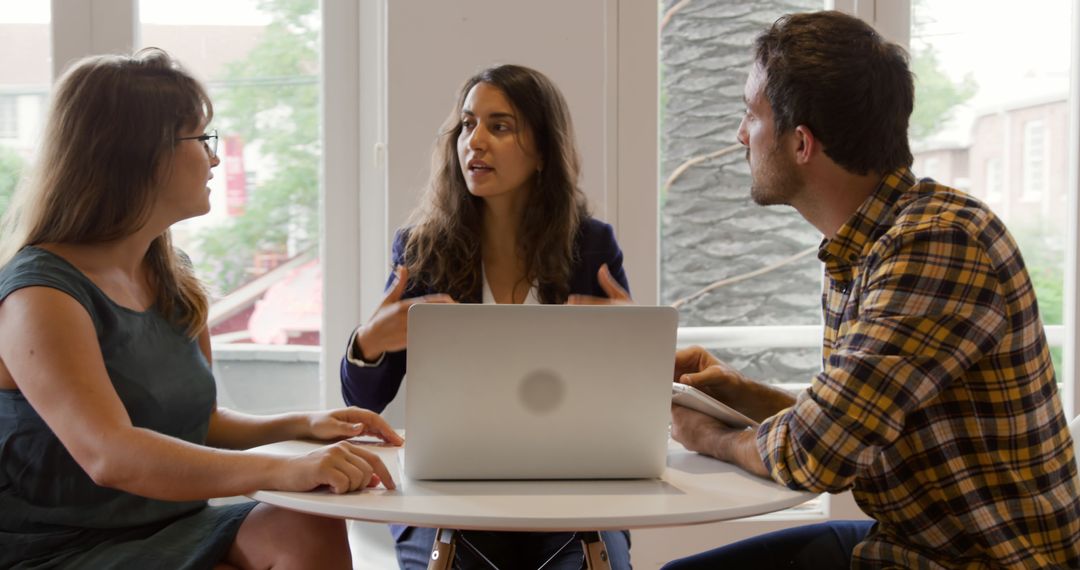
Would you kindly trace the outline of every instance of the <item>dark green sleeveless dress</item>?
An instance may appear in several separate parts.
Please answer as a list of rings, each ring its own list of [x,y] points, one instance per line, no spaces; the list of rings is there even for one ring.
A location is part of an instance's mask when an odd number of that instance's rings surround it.
[[[210,508],[205,501],[175,502],[151,499],[96,485],[79,466],[19,390],[0,390],[0,568],[34,569],[43,568],[210,568],[227,553],[239,527],[255,503]],[[211,371],[197,344],[154,310],[139,312],[116,305],[81,272],[61,258],[40,248],[26,247],[0,270],[0,302],[22,287],[43,286],[60,290],[80,302],[92,319],[110,379],[133,424],[196,444],[205,444],[210,415],[215,405],[216,389]],[[108,445],[125,445],[122,440]]]

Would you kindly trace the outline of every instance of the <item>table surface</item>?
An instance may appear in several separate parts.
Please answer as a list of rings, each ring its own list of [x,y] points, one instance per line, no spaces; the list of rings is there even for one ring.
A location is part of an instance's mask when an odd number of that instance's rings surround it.
[[[251,499],[305,513],[424,527],[550,531],[631,529],[701,524],[780,511],[817,497],[812,493],[793,490],[745,472],[739,467],[697,454],[670,440],[667,450],[667,468],[660,479],[548,480],[424,480],[406,479],[400,468],[401,448],[373,445],[369,449],[379,454],[398,485],[393,492],[379,487],[340,495],[323,489],[309,492],[259,491],[251,494]],[[252,450],[282,456],[305,453],[326,444],[293,440],[260,447]]]
[[[614,480],[426,481],[405,479],[399,464],[401,448],[372,445],[370,449],[379,454],[395,478],[399,488],[391,492],[380,487],[342,495],[320,490],[309,492],[258,491],[249,496],[255,500],[298,511],[342,518],[420,526],[465,529],[556,531],[633,529],[705,523],[747,517],[793,507],[817,496],[811,493],[794,491],[723,462],[691,452],[669,440],[667,467],[661,479]],[[299,455],[326,444],[306,441],[285,441],[252,450],[275,455]]]

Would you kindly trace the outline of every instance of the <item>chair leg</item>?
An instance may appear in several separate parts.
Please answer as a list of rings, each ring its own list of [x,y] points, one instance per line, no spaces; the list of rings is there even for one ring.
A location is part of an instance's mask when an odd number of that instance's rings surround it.
[[[427,568],[429,570],[450,570],[453,564],[454,556],[456,548],[456,538],[455,530],[440,528],[436,530],[436,536]]]

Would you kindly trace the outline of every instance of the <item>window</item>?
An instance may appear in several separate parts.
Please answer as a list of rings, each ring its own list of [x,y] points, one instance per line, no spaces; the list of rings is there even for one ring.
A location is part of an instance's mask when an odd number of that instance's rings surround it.
[[[986,159],[985,166],[985,198],[988,203],[994,205],[1002,200],[1003,196],[1003,180],[1001,160],[996,157]]]
[[[761,208],[749,199],[750,176],[743,148],[737,144],[736,133],[744,109],[743,87],[752,59],[750,44],[755,34],[784,13],[822,9],[822,0],[757,2],[752,9],[734,8],[740,4],[726,0],[708,0],[692,3],[664,1],[660,33],[661,109],[660,269],[661,303],[680,305],[681,344],[692,337],[751,376],[777,383],[806,383],[820,368],[820,332],[811,343],[789,342],[807,333],[793,324],[820,330],[821,267],[815,255],[821,236],[791,208]],[[745,339],[764,331],[759,344],[729,345],[707,329],[693,330],[698,327],[733,327],[732,335]],[[775,340],[789,345],[777,349]]]
[[[0,214],[6,211],[10,198],[28,163],[32,159],[42,126],[46,98],[50,88],[50,58],[49,33],[51,16],[49,2],[37,0],[6,5],[0,13]]]
[[[731,0],[708,0],[692,3],[664,0],[660,25],[660,198],[660,303],[677,305],[680,313],[680,346],[700,344],[751,377],[778,384],[803,385],[820,369],[821,267],[815,255],[821,236],[791,208],[762,208],[749,199],[750,177],[744,151],[735,138],[744,109],[743,86],[752,61],[749,29],[760,30],[786,12],[822,9],[822,0],[757,2],[752,9],[737,9]],[[795,510],[765,516],[765,520],[820,516],[829,509],[826,501],[814,500]]]
[[[1065,208],[1048,208],[1048,204],[1064,200],[1067,192],[1067,129],[1049,130],[1050,117],[1066,117],[1070,66],[1071,3],[1066,0],[1034,0],[1021,10],[1009,2],[988,2],[978,5],[979,18],[971,18],[971,9],[943,0],[912,1],[911,63],[916,73],[916,106],[912,119],[913,143],[938,138],[967,139],[961,150],[974,167],[970,193],[983,197],[1008,226],[1019,245],[1035,287],[1042,319],[1046,323],[1059,380],[1064,378],[1063,340],[1067,223]],[[1008,29],[1011,41],[1002,43],[997,30]],[[1061,157],[1059,163],[1049,162],[1052,156]]]
[[[918,175],[930,178],[942,183],[948,183],[942,178],[941,167],[941,160],[937,157],[928,157],[923,163],[923,171]]]
[[[1024,124],[1023,137],[1023,150],[1022,167],[1023,177],[1022,196],[1025,201],[1037,201],[1042,198],[1046,189],[1046,128],[1041,120],[1033,120]]]
[[[211,128],[218,129],[220,163],[211,182],[211,213],[173,225],[174,242],[190,255],[211,293],[209,326],[227,406],[254,411],[278,411],[292,407],[319,407],[318,366],[322,311],[322,288],[319,251],[319,184],[320,140],[319,72],[321,19],[318,0],[256,2],[247,0],[223,3],[204,0],[180,4],[167,0],[139,0],[142,45],[164,48],[207,85],[216,110]],[[282,355],[308,364],[294,364],[289,377],[278,373],[256,379],[251,369],[267,358],[279,363]],[[275,403],[268,403],[267,393],[278,395]],[[261,400],[253,395],[262,390]]]
[[[9,95],[4,95],[0,97],[0,139],[6,139],[17,138],[19,130],[16,104],[17,100],[16,97]]]

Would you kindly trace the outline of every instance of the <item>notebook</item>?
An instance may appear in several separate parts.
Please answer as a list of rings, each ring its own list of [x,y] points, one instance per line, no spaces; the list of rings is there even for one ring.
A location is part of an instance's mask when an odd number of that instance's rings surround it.
[[[640,306],[608,306],[417,304],[409,309],[404,464],[405,477],[416,479],[540,479],[653,478],[661,476],[665,466],[678,312],[670,307]]]

